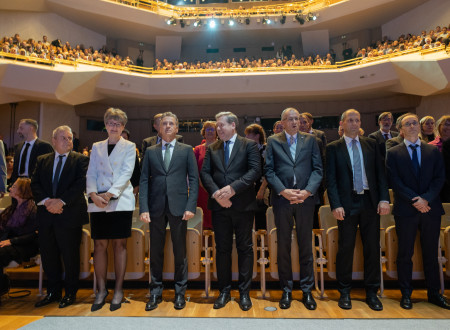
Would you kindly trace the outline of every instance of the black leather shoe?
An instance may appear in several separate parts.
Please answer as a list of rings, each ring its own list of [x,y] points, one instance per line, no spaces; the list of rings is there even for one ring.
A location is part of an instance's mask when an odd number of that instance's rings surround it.
[[[150,311],[155,309],[159,306],[157,305],[162,302],[162,297],[160,296],[155,295],[151,295],[149,300],[146,305],[145,309],[146,311]]]
[[[281,309],[289,309],[291,305],[292,299],[292,293],[290,292],[283,292],[282,297],[279,302],[279,305]]]
[[[435,294],[428,297],[428,302],[430,302],[430,303],[445,309],[449,309],[450,311],[450,305],[446,298],[443,295],[439,294]]]
[[[222,292],[218,295],[220,296],[215,300],[213,307],[215,309],[220,309],[224,307],[231,299],[230,293],[226,292]]]
[[[352,308],[351,299],[349,294],[341,294],[341,295],[338,302],[338,306],[342,309],[348,310]]]
[[[106,299],[109,294],[108,290],[107,292],[106,290],[106,294],[103,298],[103,300],[99,303],[94,303],[91,307],[91,312],[94,312],[101,309],[105,304]]]
[[[76,295],[74,294],[68,294],[70,295],[65,295],[62,299],[59,304],[59,308],[64,308],[73,304],[75,304],[74,303],[76,299]]]
[[[372,310],[377,311],[381,311],[383,310],[383,306],[381,302],[378,298],[379,297],[373,296],[369,296],[371,297],[366,297],[366,302],[367,304]]]
[[[53,293],[49,293],[40,301],[35,304],[35,307],[42,307],[54,302],[59,302],[61,299],[61,295],[58,295]]]
[[[408,310],[413,308],[413,306],[412,302],[410,298],[410,296],[404,295],[403,294],[400,302],[400,306],[404,309],[408,309]]]
[[[311,292],[304,292],[303,295],[302,301],[305,307],[309,310],[315,310],[317,307],[317,305],[315,301]]]
[[[247,311],[251,309],[252,305],[252,303],[250,297],[248,293],[242,293],[240,296],[239,306],[243,311]]]
[[[175,297],[174,303],[174,307],[176,310],[180,310],[184,308],[186,305],[186,303],[184,295],[180,294],[177,294]]]

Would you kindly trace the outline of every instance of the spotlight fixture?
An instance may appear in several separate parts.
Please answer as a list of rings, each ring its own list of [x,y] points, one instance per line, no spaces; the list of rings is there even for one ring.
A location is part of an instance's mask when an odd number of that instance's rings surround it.
[[[183,19],[180,19],[180,24],[181,28],[184,28],[185,27],[185,23]]]
[[[272,22],[268,16],[267,16],[263,18],[262,23],[262,24],[266,24],[268,25],[272,23]]]
[[[228,25],[230,26],[234,26],[235,24],[235,23],[234,19],[230,18],[228,21]]]
[[[199,19],[197,19],[195,20],[193,25],[195,26],[193,27],[200,27],[202,25],[202,21]]]
[[[249,25],[250,23],[250,19],[248,16],[245,20],[246,25]]]
[[[318,18],[317,17],[316,15],[312,13],[308,13],[308,21],[314,21]]]
[[[286,15],[283,14],[281,17],[280,22],[281,24],[285,24],[286,20]]]
[[[213,19],[211,19],[208,23],[209,27],[211,28],[215,28],[216,26],[216,21]]]
[[[301,16],[303,15],[297,14],[295,17],[295,18],[302,26],[305,22],[305,19]]]
[[[176,25],[176,19],[173,17],[172,17],[165,22],[169,25]]]

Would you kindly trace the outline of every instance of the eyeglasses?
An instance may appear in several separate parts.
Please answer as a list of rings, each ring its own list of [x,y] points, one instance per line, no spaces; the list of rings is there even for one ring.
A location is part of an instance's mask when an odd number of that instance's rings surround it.
[[[214,132],[215,130],[215,128],[209,127],[211,128],[206,128],[205,131],[208,132]]]
[[[403,125],[403,126],[407,127],[411,127],[414,126],[414,127],[419,125],[420,124],[416,121],[411,121],[413,122],[408,122]]]
[[[117,123],[110,122],[106,123],[107,126],[112,127],[118,128],[122,126],[122,123]]]

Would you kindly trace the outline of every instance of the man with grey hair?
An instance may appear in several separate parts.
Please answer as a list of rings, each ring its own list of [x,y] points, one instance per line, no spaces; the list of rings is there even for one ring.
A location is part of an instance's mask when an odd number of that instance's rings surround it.
[[[14,162],[13,171],[11,177],[11,183],[14,183],[18,177],[31,177],[35,167],[38,156],[54,151],[52,147],[48,142],[42,140],[37,137],[38,123],[32,119],[21,119],[17,131],[20,138],[24,140],[24,141],[14,146]]]
[[[317,306],[312,294],[312,290],[314,286],[314,269],[311,236],[312,231],[315,205],[315,196],[322,181],[323,173],[321,154],[318,143],[322,141],[311,134],[299,131],[300,115],[295,108],[287,108],[282,113],[282,120],[284,131],[269,137],[266,152],[265,176],[272,190],[272,202],[277,232],[277,250],[278,270],[281,287],[283,293],[279,305],[281,309],[290,309],[292,298],[292,292],[294,288],[291,257],[291,241],[292,231],[295,225],[299,250],[300,278],[300,287],[303,293],[302,303],[309,310],[315,310]]]
[[[361,120],[359,112],[353,109],[349,109],[342,114],[340,124],[343,128],[344,134],[342,138],[327,145],[326,153],[327,165],[326,176],[329,201],[333,215],[338,221],[338,230],[339,234],[338,251],[336,258],[336,274],[340,296],[338,306],[343,309],[352,309],[350,294],[352,279],[352,265],[357,231],[359,227],[363,247],[364,263],[364,283],[366,291],[366,302],[371,309],[381,311],[384,307],[376,295],[380,285],[380,215],[384,215],[390,212],[388,188],[384,165],[375,140],[360,135]]]
[[[34,199],[38,207],[37,212],[37,217],[39,233],[39,246],[43,267],[48,279],[47,294],[44,299],[36,303],[34,307],[41,307],[54,302],[59,302],[59,309],[74,304],[79,284],[80,256],[80,249],[82,226],[88,223],[88,217],[86,200],[84,194],[86,187],[86,176],[89,160],[86,156],[73,151],[73,135],[69,126],[60,126],[53,131],[52,143],[55,151],[38,157],[36,168],[31,180],[31,187]],[[61,300],[63,285],[65,290],[65,296]]]
[[[251,285],[253,262],[252,233],[254,213],[257,208],[256,197],[254,186],[255,182],[261,178],[261,161],[256,142],[237,135],[238,118],[232,112],[221,112],[216,115],[216,130],[220,139],[208,147],[200,174],[202,183],[209,194],[208,208],[212,210],[212,221],[215,234],[216,250],[216,263],[220,293],[214,304],[214,309],[221,309],[230,301],[231,279],[231,259],[233,240],[233,234],[235,234],[238,254],[239,276],[240,308],[245,311],[249,310],[252,306],[249,292]]]

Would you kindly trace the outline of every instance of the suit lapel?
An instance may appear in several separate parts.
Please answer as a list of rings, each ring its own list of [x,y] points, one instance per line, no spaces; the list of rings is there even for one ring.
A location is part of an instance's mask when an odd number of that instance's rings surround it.
[[[59,184],[62,179],[66,177],[69,171],[72,167],[73,159],[73,153],[71,150],[68,155],[60,174],[60,178],[58,184],[58,190],[60,185],[61,184]]]
[[[217,148],[215,149],[218,154],[219,157],[223,168],[225,169],[224,156],[224,142],[221,140],[220,140],[215,147]]]
[[[162,143],[161,143],[156,146],[156,154],[158,155],[156,155],[160,163],[161,167],[165,172],[166,170],[164,164],[164,162],[162,156]]]
[[[347,147],[346,142],[344,138],[343,138],[339,140],[340,151],[339,149],[339,151],[344,157],[348,166],[348,168],[353,174],[352,164],[351,166],[351,161]]]
[[[407,149],[408,148],[404,142],[402,142],[402,146],[400,149],[401,154],[404,159],[405,157],[405,163],[403,164],[405,169],[405,170],[410,172],[410,175],[408,176],[415,178],[417,181],[418,179],[418,178],[414,172],[413,167],[414,169],[411,157]],[[421,145],[421,157],[423,161],[423,154],[422,143]],[[421,160],[421,165],[422,167],[423,163]]]
[[[112,171],[111,160],[108,154],[108,139],[107,139],[103,141],[102,141],[100,146],[99,148],[100,152],[101,166],[108,167],[110,168],[108,170]]]
[[[368,147],[365,140],[360,138],[361,139],[359,139],[363,156],[364,165],[364,169],[367,169],[369,164],[368,163],[369,156],[368,155],[369,152]],[[367,171],[366,172],[367,174]]]
[[[238,152],[239,147],[240,149],[240,144],[242,143],[239,136],[237,136],[234,143],[230,157],[228,163],[227,168],[228,168]]]
[[[174,150],[173,150],[169,165],[169,167],[167,171],[168,172],[169,172],[171,168],[174,163],[174,159],[177,154],[178,154],[180,147],[179,143],[176,141],[175,143]],[[162,155],[161,152],[160,154]]]
[[[285,132],[283,131],[284,132],[280,133],[280,137],[281,145],[283,149],[287,155],[289,159],[293,162],[294,162],[294,158],[293,160],[289,147],[289,144],[288,144]]]
[[[297,143],[296,148],[295,161],[297,161],[299,157],[300,153],[301,150],[304,144],[304,135],[299,133],[297,133]]]

